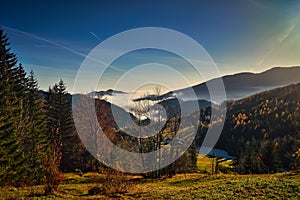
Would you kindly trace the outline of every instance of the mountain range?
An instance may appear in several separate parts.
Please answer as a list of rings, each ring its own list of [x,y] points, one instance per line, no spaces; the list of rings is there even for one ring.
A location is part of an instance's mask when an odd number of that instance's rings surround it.
[[[166,110],[167,118],[164,128],[164,136],[163,140],[172,140],[168,132],[171,128],[178,129],[180,124],[198,128],[195,140],[196,145],[200,148],[207,133],[208,128],[216,127],[224,121],[224,126],[220,137],[215,147],[220,150],[224,150],[233,156],[237,158],[237,170],[241,173],[264,173],[290,170],[293,165],[294,161],[291,155],[299,148],[300,140],[300,126],[299,122],[300,118],[300,75],[300,67],[292,67],[288,68],[274,68],[258,74],[248,73],[241,73],[223,77],[225,87],[228,94],[228,99],[238,98],[234,100],[226,100],[227,111],[225,120],[211,117],[211,107],[217,105],[201,98],[208,94],[205,83],[200,84],[193,87],[199,99],[195,100],[187,99],[185,91],[189,89],[183,89],[179,90],[159,96],[154,95],[146,97],[146,99],[137,99],[134,101],[153,100],[159,102],[152,107],[162,107]],[[130,138],[130,141],[134,141],[134,137],[127,135],[127,128],[134,123],[140,123],[138,118],[127,110],[121,107],[100,98],[93,99],[91,95],[69,95],[73,102],[81,98],[85,98],[86,102],[90,102],[95,103],[98,122],[102,128],[106,127],[107,136],[112,142],[114,138],[119,138],[118,142],[126,138]],[[116,97],[124,95],[121,91],[115,93],[113,90],[107,90],[98,94],[112,95]],[[91,115],[84,108],[80,120],[84,120]],[[198,125],[190,124],[194,118],[199,116]],[[143,119],[143,126],[149,124],[149,119]],[[186,134],[181,131],[191,131],[187,128],[180,131],[176,134]],[[195,113],[195,103],[199,107],[200,111]],[[184,95],[185,98],[175,98],[177,94]],[[182,113],[182,108],[186,112]],[[47,92],[42,94],[46,96]],[[76,108],[73,112],[77,112]]]
[[[260,73],[253,73],[247,72],[230,75],[223,76],[222,79],[224,83],[227,99],[237,100],[251,95],[260,92],[274,88],[300,82],[300,69],[299,65],[294,67],[276,67]],[[172,91],[155,98],[162,99],[167,99],[175,96],[183,100],[194,100],[196,99],[191,99],[192,95],[189,88],[185,88],[173,91]],[[199,99],[204,99],[210,101],[210,97],[206,83],[202,83],[191,87]],[[206,82],[213,84],[218,79],[213,79]]]
[[[300,82],[300,67],[276,67],[261,73],[239,73],[222,77],[225,87],[227,95],[227,99],[232,99],[236,100],[251,96],[251,95],[274,88],[283,86],[294,83]],[[159,101],[159,105],[165,108],[168,114],[173,113],[180,114],[183,109],[187,115],[194,113],[196,111],[190,105],[198,104],[199,109],[210,107],[213,104],[209,101],[209,97],[207,87],[205,83],[201,83],[192,87],[197,95],[198,100],[193,100],[189,99],[189,95],[187,92],[191,89],[186,88],[167,93],[159,96],[151,95],[141,98],[132,100],[133,102],[137,101],[148,100]],[[106,105],[116,112],[119,119],[125,119],[126,122],[118,121],[123,126],[130,121],[129,116],[133,117],[128,108],[124,104],[124,99],[122,103],[117,100],[131,94],[121,91],[109,89],[105,91],[93,91],[87,95],[91,98],[103,98],[109,101],[110,99],[105,97],[114,97],[113,102]],[[39,92],[45,97],[47,96],[47,92],[43,91]],[[70,95],[70,101],[75,97],[80,94]],[[213,78],[211,82],[216,81]]]
[[[254,94],[274,88],[300,82],[300,66],[295,66],[293,67],[275,67],[260,73],[254,73],[246,72],[229,75],[221,77],[223,81],[226,93],[226,100],[236,100],[241,99]],[[121,107],[127,111],[129,111],[131,106],[133,106],[135,102],[146,100],[155,101],[161,101],[159,102],[167,101],[163,104],[169,104],[175,101],[169,101],[169,99],[173,99],[176,97],[180,102],[184,104],[188,104],[196,100],[200,101],[204,100],[207,102],[198,102],[200,107],[201,107],[211,101],[207,86],[207,83],[212,84],[218,80],[213,78],[212,80],[192,86],[192,88],[196,95],[197,99],[193,98],[194,94],[191,94],[191,88],[186,88],[180,89],[173,91],[160,95],[154,95],[152,94],[141,98],[131,99],[132,94],[121,91],[111,89],[104,91],[94,91],[88,94],[90,96],[96,98],[101,98],[105,99],[115,105]]]

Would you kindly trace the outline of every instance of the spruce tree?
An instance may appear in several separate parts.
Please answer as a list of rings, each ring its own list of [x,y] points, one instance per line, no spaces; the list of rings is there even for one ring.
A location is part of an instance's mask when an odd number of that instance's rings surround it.
[[[21,147],[21,143],[19,135],[18,129],[20,129],[20,121],[21,119],[19,114],[22,110],[20,102],[18,98],[22,94],[22,90],[20,90],[16,87],[22,85],[17,78],[18,68],[16,67],[17,61],[15,54],[11,53],[11,49],[9,47],[8,37],[7,37],[0,28],[0,185],[14,185],[19,186],[23,171],[22,170],[23,163]]]
[[[19,186],[39,184],[43,183],[45,172],[45,160],[49,153],[49,139],[47,132],[45,121],[46,117],[40,95],[39,95],[37,82],[32,71],[28,79],[26,73],[21,64],[17,67],[17,58],[10,50],[7,36],[0,29],[0,116],[0,185],[6,185]]]
[[[58,84],[54,86],[53,90],[56,92],[58,104],[57,103],[59,112],[57,113],[60,120],[60,125],[62,144],[62,158],[60,166],[61,170],[65,172],[72,171],[74,171],[76,166],[74,162],[76,161],[79,156],[77,150],[77,148],[80,142],[80,140],[76,132],[76,131],[73,120],[71,109],[71,103],[69,98],[71,97],[67,92],[65,84],[61,79]]]
[[[47,157],[45,162],[46,166],[45,170],[46,180],[46,186],[45,193],[48,194],[53,194],[58,188],[62,181],[61,173],[59,169],[60,164],[62,155],[61,152],[62,145],[61,141],[60,126],[60,122],[56,115],[58,111],[57,104],[55,100],[56,98],[56,94],[57,93],[53,92],[52,88],[49,88],[47,102],[47,128],[50,135],[50,143],[51,141],[50,153]]]
[[[47,130],[46,121],[47,121],[44,103],[42,102],[42,98],[38,90],[38,84],[33,72],[32,70],[28,78],[26,90],[26,95],[24,103],[24,111],[26,118],[26,122],[27,126],[26,133],[24,139],[24,152],[26,152],[26,170],[28,178],[27,179],[27,184],[39,184],[43,183],[44,173],[45,167],[44,163],[49,152],[50,148],[50,136]]]
[[[25,108],[26,90],[28,80],[26,76],[26,73],[21,64],[19,64],[19,65],[16,69],[12,75],[14,77],[12,77],[14,81],[13,86],[13,93],[18,107],[17,112],[14,113],[16,125],[15,130],[18,134],[20,142],[21,140],[22,142],[24,136],[25,136],[27,127],[25,111],[24,106]]]
[[[61,181],[59,168],[65,171],[73,167],[72,159],[74,154],[74,149],[78,143],[75,137],[75,130],[71,111],[71,107],[68,92],[67,94],[65,83],[61,80],[51,88],[49,88],[48,99],[47,97],[48,107],[48,124],[47,124],[49,132],[51,136],[51,140],[53,144],[52,149],[52,156],[49,161],[49,166],[52,170],[48,171],[48,193],[51,193],[56,190]]]

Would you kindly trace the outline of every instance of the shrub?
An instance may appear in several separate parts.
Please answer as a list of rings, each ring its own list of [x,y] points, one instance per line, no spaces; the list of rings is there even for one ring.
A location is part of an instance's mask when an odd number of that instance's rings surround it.
[[[129,179],[128,176],[121,172],[113,170],[106,170],[104,173],[105,177],[102,183],[96,186],[93,186],[90,190],[89,188],[88,194],[91,195],[101,194],[104,195],[111,195],[116,193],[120,194],[125,193],[134,188],[136,184],[134,181]]]

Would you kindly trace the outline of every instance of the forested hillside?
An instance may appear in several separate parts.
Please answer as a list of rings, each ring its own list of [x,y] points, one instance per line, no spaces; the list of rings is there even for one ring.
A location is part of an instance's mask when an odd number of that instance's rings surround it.
[[[275,89],[257,94],[241,100],[228,102],[227,118],[225,124],[221,137],[217,145],[218,147],[226,150],[232,154],[238,156],[237,167],[238,171],[242,173],[268,173],[289,170],[293,168],[299,167],[297,158],[294,154],[300,146],[300,83],[284,87]]]

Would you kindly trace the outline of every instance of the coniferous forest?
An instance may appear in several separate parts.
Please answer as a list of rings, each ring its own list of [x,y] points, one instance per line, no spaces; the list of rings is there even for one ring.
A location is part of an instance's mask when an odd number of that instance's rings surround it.
[[[43,98],[40,94],[37,81],[33,71],[28,74],[23,69],[22,65],[18,63],[16,55],[10,50],[8,38],[0,29],[1,65],[0,85],[1,89],[1,130],[1,143],[0,148],[1,154],[1,173],[1,186],[18,186],[42,184],[47,184],[47,192],[52,192],[52,190],[56,190],[58,185],[62,181],[60,169],[60,164],[63,157],[62,152],[64,139],[74,133],[72,127],[72,120],[69,102],[65,86],[62,80],[57,84],[50,88],[47,98]]]

